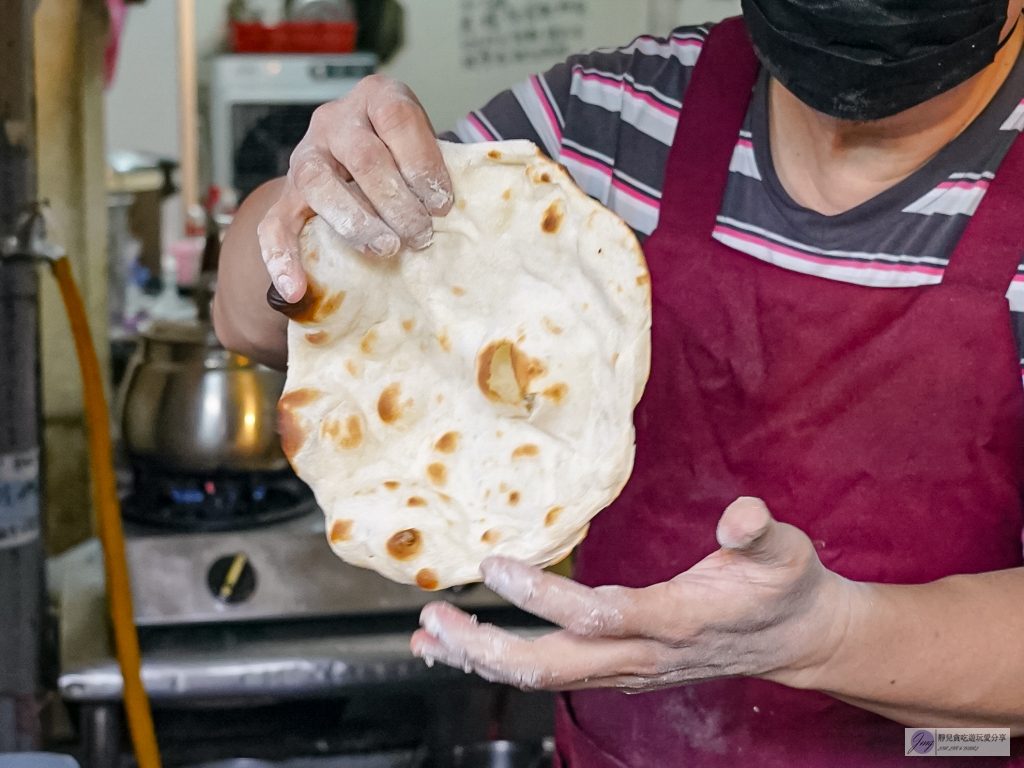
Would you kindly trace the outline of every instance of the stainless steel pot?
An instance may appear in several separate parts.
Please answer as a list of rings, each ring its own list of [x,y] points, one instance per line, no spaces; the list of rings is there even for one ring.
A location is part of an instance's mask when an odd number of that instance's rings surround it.
[[[222,348],[209,325],[158,322],[141,336],[127,369],[119,395],[118,420],[122,442],[132,458],[156,463],[168,471],[207,473],[216,470],[251,471],[275,471],[288,467],[276,429],[276,405],[284,385],[285,375]]]

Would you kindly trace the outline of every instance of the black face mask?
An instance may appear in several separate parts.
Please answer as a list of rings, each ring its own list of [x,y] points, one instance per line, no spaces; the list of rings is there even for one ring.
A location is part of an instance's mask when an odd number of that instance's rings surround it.
[[[1007,0],[742,0],[744,17],[758,56],[773,76],[804,103],[821,112],[839,118],[859,121],[880,119],[904,111],[961,84],[990,64],[999,48],[999,34],[1006,21]]]

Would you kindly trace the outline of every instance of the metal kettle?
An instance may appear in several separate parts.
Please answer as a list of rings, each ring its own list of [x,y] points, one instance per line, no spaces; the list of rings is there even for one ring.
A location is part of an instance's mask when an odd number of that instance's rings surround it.
[[[209,298],[212,292],[203,291],[198,298],[202,314],[198,323],[156,322],[140,336],[118,393],[118,418],[121,440],[133,462],[144,462],[170,472],[208,473],[216,471],[277,471],[289,467],[277,434],[276,405],[285,384],[285,375],[225,349],[218,341],[209,320]]]

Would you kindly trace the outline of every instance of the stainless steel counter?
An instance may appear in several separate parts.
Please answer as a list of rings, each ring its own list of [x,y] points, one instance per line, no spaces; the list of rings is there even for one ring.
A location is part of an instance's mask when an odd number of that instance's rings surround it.
[[[466,674],[439,664],[429,667],[409,651],[409,631],[359,634],[344,636],[246,638],[244,632],[219,632],[198,642],[177,644],[170,640],[144,653],[142,680],[154,703],[171,700],[178,702],[223,698],[256,697],[286,698],[323,695],[355,686],[437,681]],[[62,671],[58,687],[65,700],[80,702],[113,702],[121,699],[122,678],[115,660],[107,656]],[[551,630],[536,627],[509,628],[531,639]]]
[[[417,624],[415,607],[389,613],[372,612],[342,618],[268,622],[255,621],[140,628],[143,683],[154,702],[202,700],[256,696],[281,698],[320,695],[355,686],[440,680],[464,674],[439,665],[429,668],[409,652],[409,639]],[[50,562],[48,580],[60,615],[62,668],[58,683],[63,699],[78,702],[119,702],[123,685],[108,633],[101,551],[94,540]],[[533,637],[550,630],[538,626],[538,621],[512,607],[489,607],[485,605],[463,607],[509,628],[520,627],[523,635]]]
[[[192,746],[190,724],[217,731],[227,712],[273,710],[262,715],[272,730],[280,713],[296,711],[300,726],[308,713],[334,707],[348,708],[352,702],[386,701],[387,726],[426,740],[432,754],[449,754],[453,745],[486,739],[496,690],[477,678],[441,665],[430,667],[410,654],[409,639],[418,624],[415,608],[401,611],[283,621],[259,621],[140,627],[143,682],[165,727],[163,749],[177,750],[179,763]],[[60,616],[62,670],[57,684],[64,700],[77,706],[84,768],[121,768],[122,679],[112,651],[107,622],[101,552],[93,541],[49,562],[50,597]],[[552,630],[513,607],[468,607],[483,621],[496,623],[530,639]],[[528,713],[517,728],[529,738],[549,734],[547,723],[553,701],[520,706],[518,711]],[[342,751],[360,742],[361,735],[342,732],[330,743]],[[287,751],[294,742],[279,744],[256,728],[263,749]],[[371,735],[367,737],[384,745],[402,742],[390,729],[382,739]],[[415,709],[390,709],[398,700]],[[250,743],[241,741],[242,755]]]
[[[236,622],[260,620],[302,619],[320,616],[416,612],[431,600],[446,599],[468,610],[508,605],[481,584],[440,592],[426,592],[417,587],[389,581],[376,572],[342,562],[328,546],[323,513],[316,509],[296,519],[259,528],[217,533],[176,533],[127,525],[126,553],[131,579],[135,619],[138,625],[163,626],[202,622]],[[217,562],[228,562],[242,554],[256,586],[243,600],[224,602],[211,585],[212,574]]]

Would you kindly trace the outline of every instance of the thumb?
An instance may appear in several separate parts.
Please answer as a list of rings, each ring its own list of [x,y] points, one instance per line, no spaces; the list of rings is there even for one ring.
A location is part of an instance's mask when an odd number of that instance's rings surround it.
[[[300,258],[299,234],[307,220],[314,214],[288,180],[281,197],[273,204],[257,227],[257,237],[262,256],[274,288],[285,304],[281,306],[270,305],[277,310],[296,312],[294,304],[300,301],[306,292],[307,281]],[[268,293],[268,302],[272,300]]]
[[[783,555],[786,543],[779,524],[775,521],[765,504],[759,499],[751,497],[740,497],[727,507],[719,521],[716,531],[716,537],[722,548],[736,552],[759,562],[766,563],[780,559]]]

